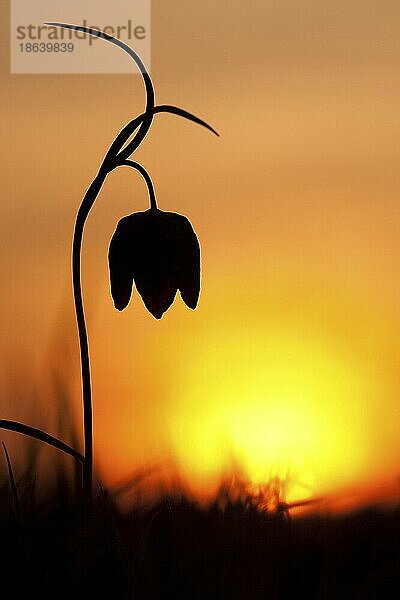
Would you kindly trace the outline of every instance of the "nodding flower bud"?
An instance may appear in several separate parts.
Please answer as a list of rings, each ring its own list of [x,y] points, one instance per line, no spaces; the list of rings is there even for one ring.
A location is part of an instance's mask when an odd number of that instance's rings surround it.
[[[196,235],[189,220],[181,215],[152,208],[146,211],[134,213],[121,219],[111,240],[108,254],[110,275],[111,292],[115,308],[121,311],[125,309],[131,298],[133,281],[146,307],[155,318],[160,319],[172,304],[178,290],[183,300],[189,308],[196,309],[200,290],[200,246]]]

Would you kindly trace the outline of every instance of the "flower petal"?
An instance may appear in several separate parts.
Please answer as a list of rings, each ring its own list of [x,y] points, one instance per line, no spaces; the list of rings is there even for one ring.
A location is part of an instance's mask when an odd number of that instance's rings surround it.
[[[195,309],[197,305],[200,291],[200,247],[198,239],[189,220],[185,217],[180,215],[175,216],[179,218],[177,222],[177,232],[176,236],[179,254],[177,261],[177,268],[178,286],[182,299],[189,308]]]
[[[136,218],[134,227],[132,227],[131,246],[132,267],[133,277],[138,291],[141,296],[146,307],[158,320],[173,302],[178,288],[175,270],[173,266],[175,250],[175,241],[168,214],[159,210],[151,209],[142,213],[135,213],[141,215],[140,220]]]
[[[130,266],[130,254],[129,250],[130,242],[130,229],[124,218],[119,223],[110,243],[108,258],[109,258],[109,263],[111,292],[115,308],[120,311],[124,310],[128,304],[131,296],[133,280],[133,275]]]

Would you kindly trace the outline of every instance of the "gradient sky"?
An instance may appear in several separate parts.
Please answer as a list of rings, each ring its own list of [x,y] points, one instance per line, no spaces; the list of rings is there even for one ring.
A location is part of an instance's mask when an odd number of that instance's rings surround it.
[[[137,466],[168,457],[194,490],[210,490],[230,464],[238,462],[253,481],[290,472],[295,484],[291,495],[332,492],[344,486],[395,480],[399,467],[400,386],[399,369],[400,297],[399,256],[400,67],[399,4],[393,0],[306,1],[202,3],[152,1],[152,75],[159,103],[174,103],[204,118],[221,132],[220,140],[190,123],[168,116],[158,116],[148,137],[135,156],[153,176],[160,208],[188,215],[201,242],[203,272],[201,302],[194,314],[178,299],[159,323],[146,312],[137,293],[124,313],[115,312],[109,295],[107,249],[117,222],[122,216],[147,207],[147,192],[138,174],[120,171],[110,175],[89,221],[84,244],[84,286],[93,370],[96,454],[99,468],[108,482],[123,476]],[[3,417],[19,418],[57,433],[68,429],[70,416],[64,405],[57,417],[61,391],[70,393],[73,419],[80,432],[79,368],[70,279],[70,251],[74,219],[80,201],[114,135],[143,108],[144,96],[139,75],[9,75],[9,12],[3,2],[1,10],[0,104],[2,173],[1,182],[1,382]]]

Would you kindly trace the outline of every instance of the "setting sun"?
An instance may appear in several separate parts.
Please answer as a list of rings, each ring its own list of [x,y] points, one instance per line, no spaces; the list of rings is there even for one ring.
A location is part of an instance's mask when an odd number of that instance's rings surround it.
[[[395,332],[387,327],[386,316],[351,302],[341,301],[341,310],[337,311],[337,302],[319,298],[316,289],[310,297],[297,296],[303,310],[292,312],[280,304],[281,292],[272,286],[266,293],[263,306],[268,306],[267,317],[259,318],[257,304],[243,291],[235,299],[246,310],[252,304],[253,308],[245,326],[233,325],[235,317],[219,307],[215,318],[204,330],[201,309],[194,330],[194,340],[189,340],[176,330],[176,321],[160,331],[157,355],[151,355],[152,341],[142,349],[141,365],[146,365],[154,358],[169,382],[165,401],[159,405],[167,435],[163,441],[192,493],[201,498],[213,497],[222,479],[234,471],[239,472],[256,485],[277,477],[286,482],[286,497],[288,501],[334,493],[349,486],[371,484],[379,477],[392,476],[396,467],[396,377],[390,365],[395,359],[393,348]],[[151,409],[141,423],[154,423]],[[388,359],[385,369],[380,365],[382,354]]]

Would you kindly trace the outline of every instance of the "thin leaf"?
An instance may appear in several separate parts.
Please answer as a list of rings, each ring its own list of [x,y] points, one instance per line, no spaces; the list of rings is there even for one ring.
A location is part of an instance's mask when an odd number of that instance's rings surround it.
[[[152,115],[159,113],[169,113],[189,120],[204,127],[219,137],[219,133],[207,123],[198,117],[183,109],[170,105],[160,105],[154,107],[152,111]],[[107,156],[112,159],[111,153],[112,155],[111,149],[115,151],[115,148],[123,143],[123,139],[127,139],[135,130],[146,117],[146,113],[144,113],[140,116],[128,123],[118,135],[111,147]],[[116,158],[118,162],[126,160],[136,150],[137,146],[135,141],[136,137],[131,141],[117,154]]]
[[[68,445],[47,433],[33,427],[28,426],[22,423],[10,420],[0,419],[0,429],[2,429],[16,432],[41,441],[69,455],[83,463],[85,461],[85,457]]]
[[[185,110],[175,106],[171,105],[158,105],[153,110],[154,114],[158,113],[165,112],[177,115],[192,121],[208,129],[218,137],[220,134],[211,126],[203,120],[189,112]]]

